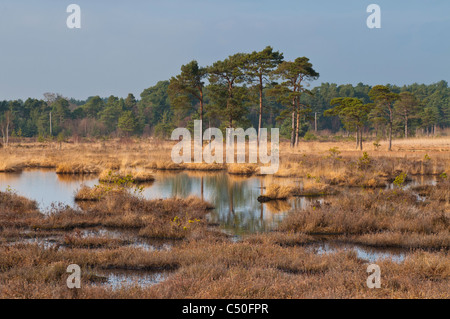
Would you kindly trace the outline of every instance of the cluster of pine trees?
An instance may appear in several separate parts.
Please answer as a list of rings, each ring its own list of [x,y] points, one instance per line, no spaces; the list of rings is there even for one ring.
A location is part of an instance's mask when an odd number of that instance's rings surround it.
[[[103,98],[98,96],[90,97],[85,101],[66,98],[58,94],[45,93],[42,100],[30,98],[26,100],[0,101],[0,131],[4,144],[8,145],[9,137],[31,137],[64,139],[70,136],[91,137],[150,135],[167,138],[175,127],[193,128],[193,120],[203,119],[203,126],[218,127],[222,129],[229,127],[255,127],[259,133],[259,128],[279,127],[282,135],[291,140],[293,146],[309,131],[328,130],[331,134],[340,131],[355,132],[358,144],[362,146],[363,133],[381,137],[412,136],[419,130],[426,134],[434,134],[438,128],[450,127],[450,89],[447,82],[443,81],[430,85],[416,84],[401,87],[393,85],[378,85],[373,87],[360,83],[355,86],[324,83],[310,90],[310,82],[320,77],[307,57],[300,57],[292,61],[285,61],[282,53],[267,47],[263,51],[248,53],[238,53],[204,68],[194,61],[182,66],[180,74],[167,81],[161,81],[141,93],[139,101],[130,93],[125,99],[114,96]]]

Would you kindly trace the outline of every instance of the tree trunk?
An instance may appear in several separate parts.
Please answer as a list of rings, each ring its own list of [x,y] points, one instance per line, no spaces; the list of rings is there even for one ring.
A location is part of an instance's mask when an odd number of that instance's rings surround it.
[[[392,149],[392,122],[390,122],[389,127],[389,149],[387,150],[391,151]]]
[[[405,120],[405,137],[407,140],[408,136],[408,118],[406,115]]]
[[[6,126],[6,145],[5,143],[6,147],[7,147],[9,143],[9,118]]]
[[[362,152],[363,148],[363,127],[361,127],[360,130],[360,149]]]
[[[359,145],[359,127],[357,127],[356,134],[356,149],[358,149]]]
[[[203,94],[202,89],[198,89],[200,90],[200,118],[201,124],[200,123],[201,140],[201,144],[202,150],[203,152]]]
[[[292,101],[292,123],[291,140],[291,147],[294,147],[295,143],[295,97]]]
[[[391,151],[392,149],[392,126],[393,118],[392,111],[390,108],[389,119],[389,149],[387,150]]]
[[[1,130],[2,132],[2,137],[3,143],[5,146],[6,148],[6,135],[5,134],[3,126]]]
[[[317,112],[315,112],[315,132],[317,132]]]
[[[232,89],[232,85],[233,84],[229,83],[228,88],[228,95],[227,106],[226,106],[229,113],[229,128],[232,128],[232,122],[233,118],[232,117],[232,113],[230,109],[230,100],[231,100],[233,96]]]
[[[294,147],[295,143],[295,110],[293,110],[292,115],[292,123],[291,140],[291,147]]]
[[[298,146],[299,140],[299,126],[300,122],[299,121],[300,115],[297,109],[296,129],[295,138],[295,145]]]
[[[260,99],[259,103],[260,103],[259,117],[258,128],[258,143],[259,145],[260,138],[260,134],[262,122],[262,118],[263,100],[263,81],[262,76],[261,74],[259,78],[260,82],[259,91]]]

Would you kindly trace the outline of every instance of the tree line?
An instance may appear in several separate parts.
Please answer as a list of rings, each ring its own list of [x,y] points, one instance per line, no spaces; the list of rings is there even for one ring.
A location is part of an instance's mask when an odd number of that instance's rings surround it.
[[[204,127],[255,127],[259,133],[261,127],[278,127],[282,136],[290,139],[292,146],[298,145],[299,139],[309,132],[328,130],[330,134],[342,131],[356,134],[357,145],[362,148],[363,136],[369,134],[391,140],[393,136],[411,137],[419,130],[426,134],[434,134],[438,128],[450,127],[450,89],[444,80],[431,85],[415,84],[406,86],[384,85],[369,86],[362,83],[341,85],[325,83],[310,89],[310,82],[320,77],[307,57],[299,57],[292,61],[285,61],[282,53],[269,46],[261,51],[234,54],[209,66],[201,67],[195,60],[182,66],[179,74],[166,81],[161,81],[141,93],[138,101],[131,92],[125,99],[114,96],[103,98],[99,96],[90,97],[85,101],[70,99],[56,93],[45,93],[43,99],[0,101],[0,128],[3,144],[7,145],[10,136],[19,137],[57,138],[62,140],[68,137],[110,137],[140,135],[168,138],[175,127],[187,127],[192,129],[194,120],[202,120]]]

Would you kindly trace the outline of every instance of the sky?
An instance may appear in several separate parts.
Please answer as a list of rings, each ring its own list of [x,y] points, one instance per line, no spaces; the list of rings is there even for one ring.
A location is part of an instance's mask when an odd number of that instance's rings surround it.
[[[450,0],[341,0],[294,0],[132,0],[126,1],[104,0],[40,0],[0,0],[0,100],[42,98],[44,92],[54,92],[70,98],[83,99],[93,95],[126,97],[131,92],[138,98],[143,90],[179,73],[181,66],[195,59],[204,67],[235,53],[261,50],[269,45],[283,53],[286,60],[293,60],[297,57],[307,56],[320,76],[310,87],[326,82],[341,84],[389,84],[433,83],[443,80],[450,81]],[[81,29],[69,29],[65,23],[69,15],[65,10],[72,3],[81,6]],[[369,15],[366,11],[368,5],[374,3],[381,7],[381,29],[369,29],[365,23]]]

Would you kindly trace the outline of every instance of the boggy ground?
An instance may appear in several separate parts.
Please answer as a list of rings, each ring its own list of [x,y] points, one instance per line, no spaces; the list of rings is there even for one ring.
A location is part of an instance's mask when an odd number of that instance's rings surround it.
[[[435,188],[422,190],[425,199],[419,199],[413,190],[365,190],[357,197],[343,197],[329,198],[307,210],[292,211],[275,232],[251,235],[232,243],[227,236],[209,224],[205,218],[211,206],[196,198],[156,200],[147,200],[126,191],[110,191],[97,201],[90,202],[78,209],[56,206],[48,216],[38,211],[36,203],[10,192],[0,192],[0,297],[5,298],[449,298],[450,264],[449,252],[449,214],[448,179],[441,179]],[[366,285],[368,263],[351,251],[339,251],[327,254],[317,254],[309,248],[310,244],[324,240],[336,240],[361,243],[366,245],[407,247],[411,250],[403,261],[385,260],[376,261],[382,271],[382,289],[368,289]],[[100,275],[101,271],[129,269],[144,273],[151,271],[170,271],[169,278],[153,286],[133,286],[115,290],[100,284],[105,278]],[[82,230],[100,227],[121,232],[134,232],[136,238],[155,238],[176,239],[178,243],[168,250],[148,250],[131,246],[126,237],[88,236],[82,234]],[[82,270],[82,289],[71,290],[66,287],[67,274],[66,269],[69,264],[78,264]],[[55,238],[50,245],[26,242],[24,238],[50,238]]]
[[[393,189],[365,190],[342,196],[328,197],[305,210],[292,212],[288,216],[279,227],[280,231],[326,236],[341,241],[380,247],[393,247],[439,249],[444,248],[448,250],[450,246],[450,182],[448,178],[438,180],[436,186],[426,187],[427,193],[425,197],[420,197],[414,189],[406,190],[399,187]]]
[[[394,140],[393,152],[387,152],[385,142],[380,142],[381,146],[376,148],[365,145],[368,158],[364,159],[363,152],[354,149],[354,144],[350,142],[302,142],[298,148],[290,148],[288,142],[280,142],[280,168],[276,175],[283,177],[314,177],[333,185],[376,185],[383,182],[387,178],[395,178],[400,171],[410,174],[438,175],[450,171],[450,137],[440,137],[442,138]],[[232,174],[247,176],[260,173],[257,164],[209,164],[203,163],[175,164],[171,159],[171,151],[176,142],[148,139],[128,140],[95,141],[83,143],[64,143],[61,148],[59,143],[35,143],[27,142],[10,144],[8,148],[0,148],[0,172],[15,172],[28,168],[54,168],[58,174],[98,174],[104,171],[132,171],[136,169],[140,172],[144,170],[191,170],[210,171],[225,170]],[[364,168],[364,175],[358,168]]]
[[[307,180],[302,188],[274,185],[265,190],[268,199],[331,194],[305,210],[291,211],[275,232],[247,236],[234,243],[219,229],[208,224],[206,217],[212,206],[196,198],[156,200],[146,200],[125,190],[106,183],[97,188],[79,190],[80,208],[56,207],[47,215],[39,211],[35,202],[9,192],[0,192],[0,298],[449,298],[450,270],[450,218],[449,213],[450,138],[394,141],[393,152],[387,152],[385,143],[373,148],[366,142],[367,154],[354,150],[354,144],[343,142],[309,142],[291,150],[286,143],[281,145],[279,177],[301,177]],[[100,174],[118,176],[121,180],[128,175],[148,181],[152,180],[151,170],[226,170],[231,174],[247,176],[258,173],[257,165],[192,164],[178,165],[171,162],[170,153],[173,143],[150,140],[128,141],[115,141],[74,144],[30,143],[15,144],[0,150],[0,171],[9,172],[38,167],[53,168],[60,174]],[[382,289],[368,289],[366,285],[368,262],[357,257],[356,252],[340,250],[319,255],[309,247],[319,242],[349,243],[377,247],[395,247],[404,249],[407,257],[399,262],[390,259],[377,261],[382,273]],[[101,284],[105,279],[101,272],[130,269],[143,274],[155,271],[170,271],[167,280],[151,286],[135,286],[115,290]],[[402,173],[410,175],[436,175],[437,186],[425,185],[404,189],[401,179],[395,189],[387,190],[384,186]],[[74,263],[82,267],[82,289],[68,290],[66,266]],[[171,249],[147,249],[135,244],[139,242],[147,244],[156,239],[171,240]],[[341,192],[343,186],[358,190],[351,193]],[[90,235],[93,229],[106,230],[99,235]]]

